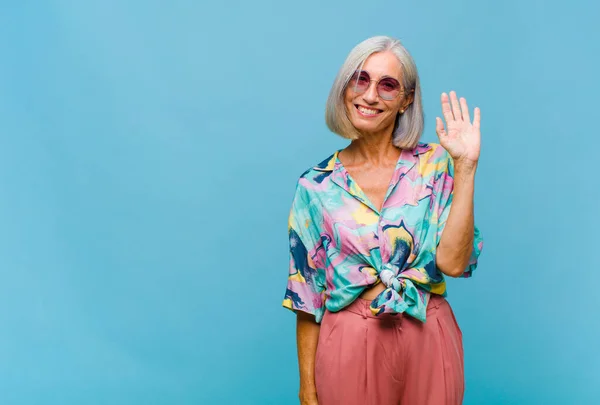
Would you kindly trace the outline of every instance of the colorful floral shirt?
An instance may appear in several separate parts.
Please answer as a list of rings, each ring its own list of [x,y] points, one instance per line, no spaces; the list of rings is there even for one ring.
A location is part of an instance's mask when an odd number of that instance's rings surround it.
[[[402,150],[380,212],[351,177],[338,158],[339,151],[301,175],[298,181],[289,218],[290,262],[289,274],[283,306],[315,315],[317,323],[321,321],[326,308],[334,313],[352,303],[367,287],[382,282],[387,286],[371,303],[371,311],[376,315],[383,313],[406,313],[424,322],[430,293],[446,296],[446,284],[443,275],[436,266],[436,250],[452,204],[454,167],[452,158],[441,145],[420,143],[413,150]],[[469,277],[476,267],[483,243],[479,230],[475,225],[473,252],[463,277]]]

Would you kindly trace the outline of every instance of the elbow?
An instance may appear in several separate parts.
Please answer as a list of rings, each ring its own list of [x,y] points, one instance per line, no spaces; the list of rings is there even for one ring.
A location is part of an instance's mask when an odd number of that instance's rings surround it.
[[[464,267],[457,267],[444,271],[443,272],[443,273],[450,277],[456,278],[461,277],[464,273]]]
[[[462,277],[469,266],[469,263],[472,250],[472,246],[468,246],[471,248],[460,252],[452,252],[455,254],[447,254],[448,252],[444,250],[440,250],[436,258],[436,264],[439,270],[445,275],[455,278]]]
[[[451,260],[453,261],[438,260],[436,264],[438,269],[445,275],[450,277],[457,278],[463,276],[463,275],[468,267],[469,263],[468,259],[464,260]]]
[[[460,264],[452,264],[438,261],[436,265],[439,271],[440,271],[445,275],[450,277],[457,278],[463,275],[467,265],[463,266]]]

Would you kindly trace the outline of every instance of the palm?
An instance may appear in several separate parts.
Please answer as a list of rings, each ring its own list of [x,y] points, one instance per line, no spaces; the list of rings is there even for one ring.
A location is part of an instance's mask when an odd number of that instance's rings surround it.
[[[446,122],[446,130],[442,121],[438,116],[436,119],[436,131],[442,145],[454,160],[461,160],[475,163],[478,161],[480,153],[480,112],[479,108],[475,108],[474,113],[474,119],[471,123],[468,106],[464,98],[460,98],[460,103],[454,91],[452,91],[449,98],[447,94],[443,93],[441,97],[442,110],[444,118]]]

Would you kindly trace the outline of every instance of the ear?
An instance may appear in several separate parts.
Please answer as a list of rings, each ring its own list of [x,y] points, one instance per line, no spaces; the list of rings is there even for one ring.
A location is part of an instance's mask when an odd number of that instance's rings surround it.
[[[404,112],[413,102],[414,100],[414,91],[411,91],[405,98],[401,104],[400,111]]]

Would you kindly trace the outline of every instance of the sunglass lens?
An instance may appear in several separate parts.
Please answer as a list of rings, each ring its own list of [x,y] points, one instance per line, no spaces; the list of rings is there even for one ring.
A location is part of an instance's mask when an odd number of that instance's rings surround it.
[[[380,97],[386,100],[391,100],[397,97],[400,91],[400,83],[396,80],[392,78],[383,78],[378,84],[377,89]]]
[[[370,79],[369,74],[363,71],[356,71],[352,77],[350,85],[354,88],[355,91],[360,92],[365,92],[368,87],[370,83]]]

